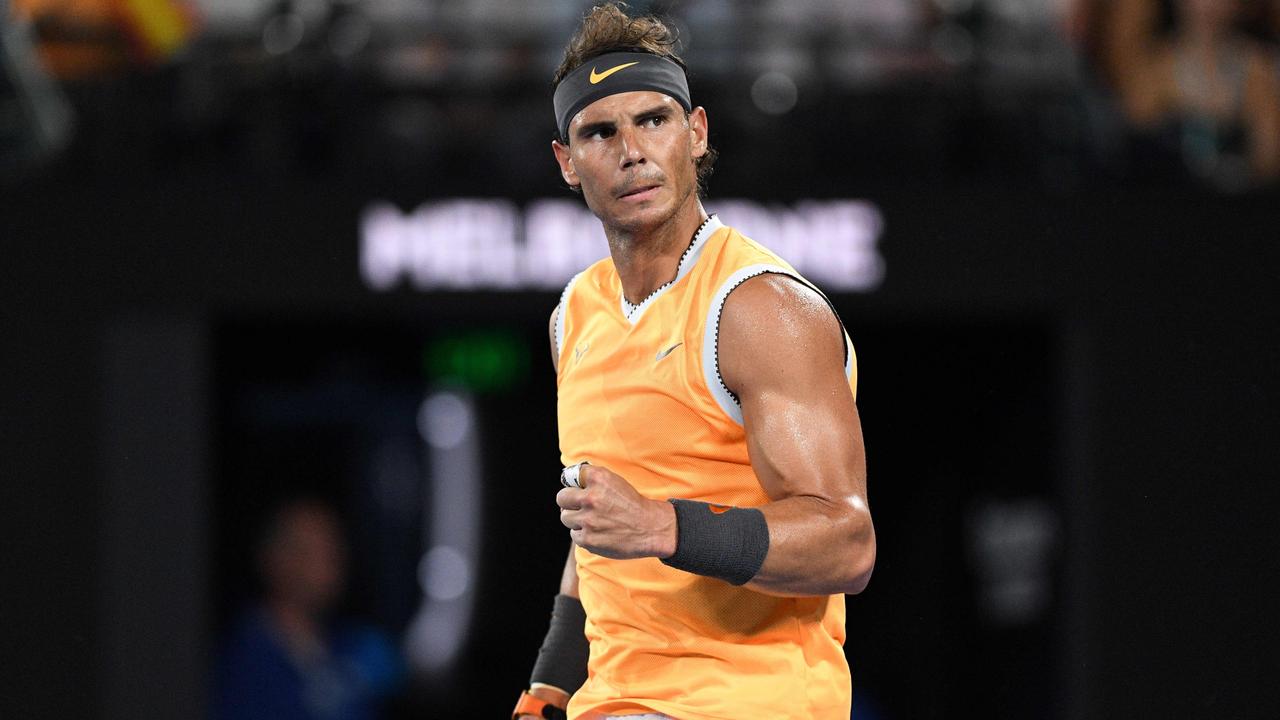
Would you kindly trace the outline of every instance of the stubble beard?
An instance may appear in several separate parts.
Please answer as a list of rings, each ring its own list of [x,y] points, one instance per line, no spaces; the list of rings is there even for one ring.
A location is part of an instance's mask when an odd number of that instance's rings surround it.
[[[690,197],[696,195],[697,183],[692,183],[670,205],[668,210],[657,218],[643,217],[646,213],[637,213],[640,217],[625,218],[617,217],[605,217],[600,212],[595,213],[602,223],[611,246],[618,244],[620,249],[632,250],[639,249],[636,244],[643,244],[646,239],[660,233],[663,228],[674,222],[680,213],[690,201]],[[663,183],[667,188],[671,185]]]

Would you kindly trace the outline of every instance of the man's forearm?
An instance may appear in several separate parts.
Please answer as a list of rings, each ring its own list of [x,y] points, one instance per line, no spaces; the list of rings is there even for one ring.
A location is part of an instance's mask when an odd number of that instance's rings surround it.
[[[814,596],[841,593],[857,594],[865,588],[875,563],[875,534],[868,508],[857,495],[844,502],[812,496],[796,496],[775,501],[761,507],[769,527],[770,546],[763,565],[747,586],[766,594],[793,596]]]
[[[728,569],[738,565],[729,554],[749,552],[751,543],[725,543],[723,537],[707,538],[682,530],[679,523],[663,524],[655,533],[654,555],[673,567],[738,583],[763,593],[782,596],[816,596],[840,593],[856,594],[865,588],[875,562],[875,537],[870,512],[857,495],[844,503],[813,496],[797,496],[772,502],[758,508],[764,518],[767,551],[754,574],[747,578],[732,580]],[[672,562],[683,541],[712,542],[722,555],[713,563],[716,567],[689,567],[704,563]],[[731,522],[731,516],[720,515],[724,507],[692,501],[691,505],[710,505],[719,517]],[[670,501],[661,504],[674,517]],[[679,553],[689,557],[689,548]]]
[[[579,594],[579,583],[576,569],[575,546],[571,543],[562,575],[559,592],[561,594],[576,598],[580,597]]]
[[[527,694],[546,701],[559,708],[565,708],[572,694],[576,690],[577,680],[564,680],[570,675],[578,675],[577,665],[581,665],[581,673],[585,675],[586,661],[585,650],[573,651],[566,654],[563,648],[575,646],[580,639],[585,647],[585,639],[577,638],[582,629],[575,626],[570,633],[557,619],[557,612],[553,612],[552,624],[532,674]],[[570,599],[580,607],[574,548],[571,544],[560,582],[560,597],[556,601],[558,609]],[[554,658],[544,658],[544,652],[548,651],[548,643]],[[560,664],[569,662],[574,668],[566,668]],[[565,642],[573,636],[575,642]],[[561,685],[572,685],[575,687],[561,687]],[[567,669],[573,672],[563,673]]]

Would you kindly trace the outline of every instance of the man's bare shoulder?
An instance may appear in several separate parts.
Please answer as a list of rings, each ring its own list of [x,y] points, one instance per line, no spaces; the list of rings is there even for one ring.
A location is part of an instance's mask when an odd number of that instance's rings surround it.
[[[721,314],[720,331],[722,341],[727,333],[746,334],[758,339],[798,340],[816,332],[815,338],[824,339],[842,329],[827,299],[812,287],[790,276],[779,273],[763,273],[747,280],[729,294]]]
[[[747,280],[730,294],[721,313],[719,332],[719,361],[721,375],[730,389],[739,392],[748,378],[794,376],[800,365],[816,368],[826,367],[844,368],[843,329],[829,302],[816,290],[795,278],[777,273],[766,273]]]

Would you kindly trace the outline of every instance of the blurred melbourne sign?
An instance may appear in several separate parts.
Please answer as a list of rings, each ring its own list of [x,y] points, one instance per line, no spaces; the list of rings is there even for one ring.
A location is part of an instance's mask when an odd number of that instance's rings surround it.
[[[507,200],[456,199],[429,202],[408,213],[387,202],[375,202],[364,211],[360,228],[360,270],[363,281],[373,291],[388,291],[404,283],[419,290],[559,290],[578,271],[609,254],[600,221],[578,200],[538,200],[522,208]],[[874,204],[860,200],[801,201],[792,206],[767,205],[745,200],[721,200],[707,206],[725,222],[765,245],[827,291],[871,292],[881,285],[886,267],[877,245],[885,227],[882,214]]]

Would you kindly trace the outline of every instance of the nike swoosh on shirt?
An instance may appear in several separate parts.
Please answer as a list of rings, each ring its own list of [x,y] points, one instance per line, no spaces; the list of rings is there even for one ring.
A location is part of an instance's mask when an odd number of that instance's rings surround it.
[[[602,73],[598,73],[593,66],[589,76],[589,81],[592,85],[597,84],[611,75],[625,68],[638,64],[639,60],[634,62],[626,63],[608,69]]]
[[[657,353],[655,358],[655,362],[661,360],[667,356],[678,347],[684,343],[680,342],[664,350]]]

